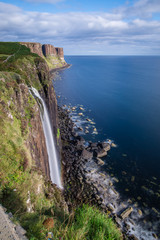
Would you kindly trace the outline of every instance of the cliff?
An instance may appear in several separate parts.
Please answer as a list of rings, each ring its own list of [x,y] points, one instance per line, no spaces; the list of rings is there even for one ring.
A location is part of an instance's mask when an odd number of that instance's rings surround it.
[[[87,206],[78,209],[74,212],[77,197],[81,202],[87,201],[82,194],[84,185],[80,174],[77,170],[83,163],[81,156],[79,156],[81,149],[75,148],[73,139],[74,135],[71,131],[72,127],[71,120],[66,120],[62,112],[61,124],[58,124],[57,104],[56,97],[50,76],[49,67],[46,62],[47,56],[53,59],[52,53],[59,54],[59,58],[63,58],[63,49],[59,48],[57,49],[52,46],[44,47],[46,57],[40,57],[42,49],[40,44],[29,43],[32,47],[32,51],[25,46],[18,43],[0,43],[0,203],[13,213],[14,220],[18,221],[27,232],[28,239],[41,240],[46,239],[48,232],[53,232],[55,239],[91,239],[94,235],[96,240],[101,239],[108,239],[107,230],[112,229],[108,235],[114,237],[110,239],[121,240],[119,232],[113,225],[112,227],[109,219],[94,208]],[[48,160],[48,154],[40,114],[40,109],[43,113],[40,102],[35,100],[30,91],[31,87],[36,88],[47,105],[58,151],[61,145],[60,138],[60,126],[62,131],[63,149],[61,152],[63,159],[63,171],[65,188],[63,192],[55,186],[50,180]],[[73,167],[73,173],[72,177],[68,177],[72,169]],[[98,226],[99,219],[102,219],[102,224]],[[71,211],[71,216],[68,212],[68,206]],[[12,217],[12,213],[8,214]]]
[[[24,45],[30,49],[32,53],[36,53],[37,54],[41,57],[45,59],[50,69],[58,68],[67,66],[67,64],[64,59],[64,55],[63,48],[55,47],[53,45],[49,44],[43,44],[43,45],[39,43],[23,42],[20,43],[23,45]]]
[[[34,231],[28,228],[32,227],[36,230],[35,235],[40,233],[36,228],[36,222],[30,220],[31,226],[24,218],[32,218],[32,215],[28,216],[27,214],[36,212],[39,222],[39,213],[42,208],[46,209],[54,205],[62,209],[66,209],[66,205],[62,193],[50,181],[50,174],[48,160],[48,156],[44,134],[40,116],[40,108],[30,92],[31,85],[38,90],[45,101],[48,108],[58,150],[60,145],[60,138],[57,139],[58,124],[57,111],[57,104],[56,97],[50,76],[49,68],[44,59],[33,53],[25,46],[23,46],[18,43],[0,43],[0,146],[0,202],[18,218],[21,223],[27,230],[30,237],[33,237],[29,234]],[[40,44],[34,46],[34,51],[40,51]],[[42,239],[39,235],[36,239]],[[43,228],[42,221],[41,228]]]
[[[44,135],[41,122],[39,108],[37,104],[31,95],[29,91],[29,87],[32,86],[38,89],[46,103],[51,119],[54,134],[56,138],[57,134],[58,123],[57,112],[57,105],[56,96],[53,87],[49,72],[49,68],[44,60],[36,55],[31,55],[28,48],[28,55],[23,55],[26,50],[26,46],[20,49],[21,53],[21,57],[19,55],[15,61],[16,55],[11,59],[7,62],[1,61],[1,68],[0,75],[1,90],[4,89],[4,94],[2,90],[1,98],[4,99],[0,102],[3,108],[3,111],[7,113],[6,117],[9,122],[13,121],[14,117],[20,121],[21,133],[22,137],[26,137],[24,143],[28,150],[29,154],[32,159],[32,164],[41,169],[43,173],[49,177],[48,157],[46,148]],[[40,48],[40,44],[30,44],[41,56]],[[25,166],[29,161],[26,156],[25,158]],[[16,46],[16,44],[11,44],[10,49]],[[12,92],[9,96],[7,90]],[[56,143],[59,143],[57,139],[54,139]],[[7,116],[12,116],[13,119],[11,119]],[[19,49],[19,45],[17,44],[17,49]],[[2,48],[0,50],[5,52]],[[9,103],[12,102],[12,105]]]

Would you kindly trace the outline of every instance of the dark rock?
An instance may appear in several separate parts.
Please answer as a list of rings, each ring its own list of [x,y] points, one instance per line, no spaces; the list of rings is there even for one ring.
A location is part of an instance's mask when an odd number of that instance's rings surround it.
[[[85,159],[91,159],[93,157],[93,153],[88,151],[85,149],[84,148],[81,152],[81,157],[83,157]]]
[[[102,165],[106,164],[104,162],[104,161],[101,160],[101,159],[97,157],[96,160],[97,164]]]
[[[158,236],[154,233],[151,235],[156,239],[158,239]]]
[[[118,227],[121,227],[121,219],[116,216],[114,219]]]
[[[8,216],[10,219],[13,218],[13,214],[10,212],[9,211]]]
[[[99,158],[103,157],[107,155],[107,152],[102,149],[103,150],[94,150],[94,154],[93,152],[94,157],[98,157]]]
[[[111,150],[109,149],[111,148],[109,143],[103,142],[99,142],[97,146],[107,152],[107,151]]]
[[[77,136],[76,139],[77,140],[81,142],[85,142],[84,138],[81,136]]]
[[[137,237],[132,234],[133,235],[131,235],[127,238],[130,240],[139,240]]]

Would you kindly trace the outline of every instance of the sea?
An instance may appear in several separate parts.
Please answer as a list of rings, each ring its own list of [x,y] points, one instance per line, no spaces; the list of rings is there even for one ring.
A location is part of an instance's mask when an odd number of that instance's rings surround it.
[[[103,160],[105,164],[101,169],[119,180],[115,184],[116,189],[121,195],[122,199],[131,199],[136,205],[142,209],[142,212],[148,213],[146,221],[150,222],[150,230],[155,225],[156,232],[160,233],[160,56],[65,56],[66,63],[72,64],[69,68],[56,72],[56,76],[53,83],[57,96],[58,104],[70,111],[70,115],[74,122],[77,132],[83,136],[87,144],[88,141],[96,142],[101,141],[112,141],[114,145]]]

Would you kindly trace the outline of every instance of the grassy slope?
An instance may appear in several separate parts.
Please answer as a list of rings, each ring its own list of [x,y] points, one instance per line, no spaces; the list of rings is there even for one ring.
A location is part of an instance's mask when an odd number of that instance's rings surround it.
[[[65,61],[61,62],[63,61],[58,57],[50,56],[48,57],[44,57],[44,58],[48,65],[50,69],[51,71],[51,69],[60,68],[64,66],[63,63],[64,65]]]
[[[24,107],[22,115],[15,101],[15,94],[21,94],[20,84],[32,85],[38,89],[42,88],[42,84],[35,79],[35,71],[33,74],[33,69],[36,61],[45,61],[39,58],[36,54],[32,54],[25,46],[21,46],[17,43],[0,43],[0,200],[4,206],[14,214],[15,221],[20,222],[22,226],[26,229],[29,239],[36,240],[45,239],[46,231],[52,231],[54,235],[54,239],[76,240],[89,239],[102,240],[121,239],[120,234],[111,220],[96,209],[88,206],[83,206],[72,213],[68,215],[62,207],[63,198],[60,192],[45,182],[41,174],[33,170],[34,163],[32,161],[30,154],[26,148],[25,143],[28,133],[32,128],[30,121],[31,117],[34,117],[35,105],[35,101],[30,94],[26,95],[21,98],[22,104]],[[47,229],[43,226],[43,221],[50,216],[54,219],[54,227]],[[29,196],[34,212],[27,214],[27,200]],[[8,56],[14,54],[7,62],[3,62]],[[47,197],[52,190],[52,198]],[[23,124],[25,120],[25,129]],[[27,161],[27,167],[24,166]],[[39,191],[36,189],[42,189]]]

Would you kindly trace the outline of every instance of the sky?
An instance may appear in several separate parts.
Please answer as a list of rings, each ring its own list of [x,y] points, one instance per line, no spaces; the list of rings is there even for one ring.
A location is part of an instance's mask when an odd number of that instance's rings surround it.
[[[0,41],[22,41],[46,43],[54,45],[56,47],[63,47],[65,55],[160,55],[160,0],[6,0],[2,1],[0,0]]]

